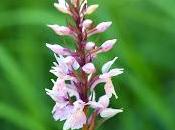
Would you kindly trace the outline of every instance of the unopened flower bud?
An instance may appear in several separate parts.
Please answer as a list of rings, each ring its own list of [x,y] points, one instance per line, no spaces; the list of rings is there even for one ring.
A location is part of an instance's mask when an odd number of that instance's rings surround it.
[[[111,26],[112,22],[103,22],[99,24],[96,26],[96,29],[99,34],[100,33],[105,31]]]
[[[54,7],[58,10],[63,13],[70,14],[71,16],[71,13],[68,8],[68,7],[65,6],[65,4],[59,4],[61,3],[57,4],[59,3],[54,3]]]
[[[104,32],[105,31],[111,26],[112,22],[103,22],[99,24],[93,29],[88,32],[88,37],[95,34]]]
[[[57,44],[52,45],[47,43],[46,42],[46,46],[50,49],[55,53],[59,55],[70,55],[70,52],[65,48],[64,48],[61,46]]]
[[[92,24],[93,23],[92,20],[88,19],[86,19],[85,21],[84,19],[83,26],[85,28],[89,28]]]
[[[94,73],[96,71],[95,67],[92,63],[88,63],[86,64],[82,67],[83,71],[87,73],[88,74]]]
[[[85,49],[89,51],[90,50],[91,50],[95,47],[95,43],[93,42],[89,42],[87,43],[86,44]]]
[[[72,36],[72,32],[69,28],[64,26],[60,26],[55,24],[56,25],[48,25],[48,27],[49,27],[57,34],[61,36],[65,35],[70,36]]]
[[[89,15],[93,13],[99,6],[100,5],[95,4],[97,5],[90,5],[87,9],[85,13],[87,15]]]
[[[118,41],[115,39],[111,40],[109,40],[105,42],[101,45],[101,50],[104,52],[106,52],[112,49],[113,45]]]

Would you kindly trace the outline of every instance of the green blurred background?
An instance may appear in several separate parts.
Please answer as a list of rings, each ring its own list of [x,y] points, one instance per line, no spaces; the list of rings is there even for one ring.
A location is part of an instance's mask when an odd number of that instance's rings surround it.
[[[175,130],[175,53],[175,0],[88,0],[92,3],[99,3],[100,7],[90,18],[94,20],[96,24],[102,21],[113,21],[113,26],[106,32],[101,35],[97,35],[91,38],[100,45],[105,40],[117,37],[119,41],[112,51],[108,53],[99,55],[96,61],[99,69],[107,61],[116,56],[120,57],[114,66],[123,67],[126,72],[122,75],[113,79],[119,99],[112,101],[111,106],[118,108],[124,107],[124,112],[112,118],[104,123],[98,130]],[[64,44],[68,47],[73,47],[72,39],[59,37],[46,27],[47,24],[58,24],[65,25],[70,18],[58,12],[53,6],[54,0],[16,0],[1,0],[0,5],[0,130],[62,130],[62,123],[58,122],[54,122],[51,113],[52,108],[54,104],[51,100],[45,93],[44,88],[51,88],[52,86],[50,79],[54,77],[48,72],[54,60],[53,54],[45,47],[45,42]],[[98,95],[104,90],[99,87]]]

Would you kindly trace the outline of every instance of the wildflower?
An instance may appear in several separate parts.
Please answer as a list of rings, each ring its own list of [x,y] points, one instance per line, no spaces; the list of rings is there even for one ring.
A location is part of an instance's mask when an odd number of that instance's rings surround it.
[[[78,101],[74,102],[74,108],[73,112],[70,116],[66,121],[63,127],[63,130],[67,130],[71,128],[72,129],[78,129],[83,127],[83,124],[85,124],[87,119],[86,120],[86,116],[84,112],[83,111],[85,104],[82,100],[76,100]]]
[[[81,129],[86,130],[94,130],[96,117],[99,116],[103,118],[108,118],[112,117],[118,113],[124,111],[120,109],[114,109],[109,107],[110,100],[113,95],[118,98],[113,85],[112,81],[112,77],[117,76],[122,73],[123,73],[123,69],[116,68],[112,69],[111,68],[115,61],[116,61],[117,57],[110,61],[109,61],[102,66],[102,74],[97,74],[96,71],[97,70],[93,62],[96,58],[98,53],[106,52],[112,49],[115,44],[117,40],[115,39],[105,41],[102,45],[98,47],[95,42],[88,42],[90,36],[96,34],[101,33],[105,31],[111,26],[112,22],[103,22],[94,27],[93,20],[85,19],[85,15],[90,15],[98,8],[98,4],[88,6],[87,0],[59,0],[54,5],[57,9],[63,13],[68,14],[74,20],[75,24],[69,24],[68,26],[52,25],[48,25],[57,35],[64,36],[68,36],[72,37],[75,41],[76,45],[76,50],[69,49],[57,44],[45,44],[54,54],[56,60],[51,68],[50,72],[56,76],[56,80],[52,80],[53,84],[53,89],[45,89],[47,94],[55,101],[55,105],[52,111],[53,117],[56,121],[65,121],[63,128],[63,130],[71,130],[83,128]],[[102,96],[96,102],[95,91],[95,87],[97,87],[99,83],[104,83],[104,95]],[[91,108],[92,112],[88,109]]]
[[[104,118],[110,118],[114,116],[118,113],[123,112],[123,110],[119,109],[108,108],[109,104],[109,97],[106,95],[100,97],[98,102],[92,101],[88,104],[90,104],[92,108],[96,109],[97,112],[101,114],[99,115]]]

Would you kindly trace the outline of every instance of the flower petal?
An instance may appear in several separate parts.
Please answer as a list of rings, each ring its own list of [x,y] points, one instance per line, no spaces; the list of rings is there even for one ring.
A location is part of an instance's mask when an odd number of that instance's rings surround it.
[[[54,7],[61,12],[64,13],[71,15],[72,15],[68,8],[67,6],[66,8],[66,4],[65,0],[60,0],[65,2],[65,4],[59,3],[54,3]]]
[[[114,95],[117,100],[118,97],[116,93],[112,82],[110,78],[106,83],[104,87],[106,94],[110,99],[112,97],[112,93]]]
[[[100,116],[104,118],[110,118],[121,112],[123,112],[123,110],[119,109],[105,108],[107,109],[105,109],[100,112]]]
[[[61,46],[57,44],[52,44],[54,45],[46,43],[46,46],[50,49],[55,53],[59,55],[70,55],[70,52],[68,52],[68,49],[64,48]]]
[[[86,122],[86,117],[85,113],[81,110],[74,112],[66,121],[63,127],[63,130],[74,129],[79,129],[83,127],[83,126]]]
[[[119,75],[123,73],[123,69],[120,69],[116,68],[114,69],[113,69],[108,72],[110,76],[111,77]]]
[[[114,40],[109,40],[105,42],[101,45],[101,50],[102,52],[106,52],[112,49],[112,48],[117,41],[116,39],[112,39]]]
[[[53,112],[53,118],[57,121],[58,120],[62,121],[66,119],[72,114],[73,110],[73,106],[69,105],[68,105],[64,107],[60,108],[60,106],[56,104],[53,109],[52,114]]]
[[[99,77],[91,86],[91,91],[94,90],[94,89],[98,84],[106,82],[106,80],[104,79]]]
[[[111,67],[117,59],[119,57],[115,57],[113,60],[109,61],[103,65],[102,69],[102,73],[107,73]]]
[[[88,37],[93,35],[96,34],[101,33],[105,31],[111,26],[112,22],[103,22],[99,24],[94,28],[95,29],[89,30],[88,35]]]
[[[99,99],[98,103],[102,105],[104,107],[102,108],[107,108],[109,104],[109,99],[107,95],[103,95],[105,96],[101,96]]]
[[[48,27],[49,27],[57,34],[61,36],[65,36],[63,35],[68,36],[74,36],[71,34],[73,34],[71,30],[67,27],[63,26],[60,26],[55,24],[53,25],[48,25]]]
[[[90,105],[91,108],[97,109],[104,108],[102,107],[104,106],[99,103],[94,101],[90,101],[86,104]]]

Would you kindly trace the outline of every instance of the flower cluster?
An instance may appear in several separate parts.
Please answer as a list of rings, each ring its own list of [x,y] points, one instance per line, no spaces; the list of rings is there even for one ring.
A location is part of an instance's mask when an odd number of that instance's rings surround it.
[[[93,20],[86,19],[86,15],[92,14],[98,7],[98,5],[92,5],[88,6],[87,0],[59,0],[54,5],[58,10],[71,16],[75,24],[68,24],[68,26],[52,25],[48,25],[55,33],[61,36],[68,36],[72,37],[75,41],[76,50],[74,51],[70,49],[57,44],[46,44],[47,47],[54,52],[56,61],[50,71],[52,73],[58,78],[52,81],[54,85],[52,90],[46,89],[46,93],[55,101],[55,105],[52,111],[53,116],[55,120],[65,121],[63,128],[63,130],[74,129],[78,129],[83,128],[83,130],[94,130],[95,126],[95,120],[97,116],[101,116],[103,118],[108,118],[112,117],[118,113],[122,112],[122,109],[117,109],[109,108],[110,97],[114,96],[117,100],[117,95],[114,88],[111,78],[120,74],[123,73],[123,69],[115,68],[111,70],[111,67],[117,59],[117,56],[106,63],[102,66],[101,74],[96,74],[96,69],[93,63],[98,54],[111,50],[114,45],[117,41],[116,39],[108,40],[104,42],[101,46],[97,46],[94,42],[88,40],[89,37],[95,34],[104,32],[109,28],[112,22],[103,22],[94,27]],[[104,95],[102,96],[96,101],[95,91],[95,87],[100,83],[104,83]],[[91,108],[91,111],[88,110]]]

